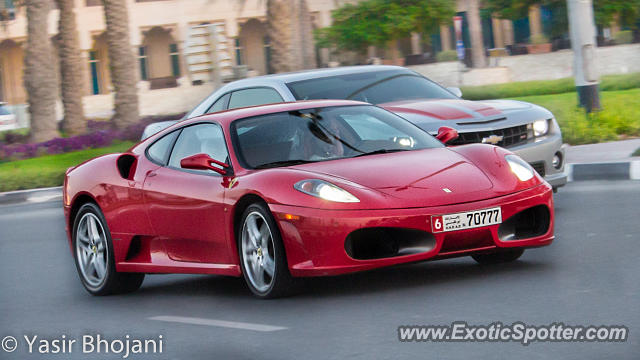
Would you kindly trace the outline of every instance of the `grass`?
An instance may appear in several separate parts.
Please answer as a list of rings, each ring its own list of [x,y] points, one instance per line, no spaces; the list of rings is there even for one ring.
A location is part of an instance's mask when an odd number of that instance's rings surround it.
[[[507,98],[540,95],[571,93],[575,93],[575,84],[573,78],[563,78],[565,79],[537,81],[517,82],[502,84],[467,87],[462,87],[463,98],[470,100],[477,100]],[[606,75],[601,78],[600,87],[600,91],[613,91],[640,88],[640,73],[631,73],[633,74]]]
[[[562,94],[519,97],[514,99],[538,104],[550,110],[555,116],[563,132],[563,140],[571,145],[594,143],[613,140],[618,140],[625,137],[635,137],[640,136],[640,88],[631,90],[615,91],[604,91],[600,93],[603,110],[586,116],[583,109],[577,107],[577,96],[575,92]]]
[[[133,142],[118,142],[108,147],[84,150],[55,155],[48,155],[30,159],[0,163],[0,192],[27,189],[59,186],[63,184],[64,174],[67,168],[77,165],[84,161],[100,155],[125,151],[133,145]]]

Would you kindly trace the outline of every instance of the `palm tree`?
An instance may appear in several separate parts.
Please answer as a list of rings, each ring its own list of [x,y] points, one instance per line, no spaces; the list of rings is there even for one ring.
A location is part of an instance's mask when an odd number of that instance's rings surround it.
[[[138,121],[139,111],[138,104],[136,67],[134,54],[131,49],[129,31],[129,24],[126,0],[102,0],[106,25],[106,37],[112,82],[115,90],[115,114],[112,120],[115,126],[121,129]]]
[[[271,69],[275,72],[283,72],[315,67],[314,47],[312,34],[311,19],[306,2],[306,0],[267,0],[267,33],[271,41]]]
[[[28,102],[31,121],[31,141],[38,142],[49,140],[58,136],[55,112],[55,105],[57,94],[55,69],[51,66],[53,53],[47,29],[48,14],[50,9],[50,0],[30,0],[26,2],[27,16],[27,30],[28,36],[24,59],[25,64],[24,75],[25,88],[28,96]]]
[[[481,17],[480,14],[480,0],[470,0],[468,3],[468,11],[467,13],[471,40],[472,54],[472,59],[473,67],[482,68],[486,66],[486,62],[483,38]]]
[[[59,17],[58,40],[58,52],[60,61],[61,83],[61,92],[64,111],[63,129],[67,134],[74,135],[86,132],[87,123],[84,117],[82,98],[84,85],[82,61],[80,54],[74,7],[74,0],[56,0],[60,11]]]

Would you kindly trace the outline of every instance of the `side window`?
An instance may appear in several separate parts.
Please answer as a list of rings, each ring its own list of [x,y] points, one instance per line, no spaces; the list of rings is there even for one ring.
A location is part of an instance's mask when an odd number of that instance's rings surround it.
[[[157,164],[161,165],[165,165],[168,159],[170,149],[173,144],[175,139],[180,131],[174,131],[158,140],[150,146],[147,150],[147,157],[152,161]]]
[[[228,109],[251,106],[283,102],[283,99],[277,91],[271,88],[252,88],[250,89],[239,90],[232,93],[230,99]]]
[[[226,105],[230,96],[229,92],[214,102],[211,106],[206,112],[207,113],[211,113],[221,111],[226,109]]]
[[[180,168],[180,161],[186,157],[197,154],[204,153],[216,160],[223,162],[227,161],[228,154],[222,129],[218,124],[202,124],[186,127],[182,131],[173,148],[169,162],[169,167]],[[216,173],[211,170],[198,170],[199,172],[208,173]]]

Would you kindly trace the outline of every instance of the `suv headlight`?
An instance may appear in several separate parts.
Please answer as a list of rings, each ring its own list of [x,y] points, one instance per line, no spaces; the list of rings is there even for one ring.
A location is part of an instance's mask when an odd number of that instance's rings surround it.
[[[534,121],[532,126],[533,128],[534,136],[542,136],[548,133],[549,129],[549,121],[545,119],[541,120],[538,120]]]
[[[295,189],[306,194],[330,201],[346,203],[352,203],[359,202],[359,199],[345,190],[335,185],[323,180],[315,179],[301,180],[293,185]]]
[[[509,165],[512,172],[517,176],[520,181],[528,181],[534,177],[534,171],[529,164],[519,157],[515,155],[506,155],[505,158]]]

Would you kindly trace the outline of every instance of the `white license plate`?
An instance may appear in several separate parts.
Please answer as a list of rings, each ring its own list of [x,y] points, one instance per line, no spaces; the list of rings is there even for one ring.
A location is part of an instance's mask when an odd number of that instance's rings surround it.
[[[491,208],[472,211],[449,214],[431,216],[431,220],[432,232],[435,233],[453,231],[481,227],[498,224],[502,223],[501,210],[500,206],[499,207]]]

